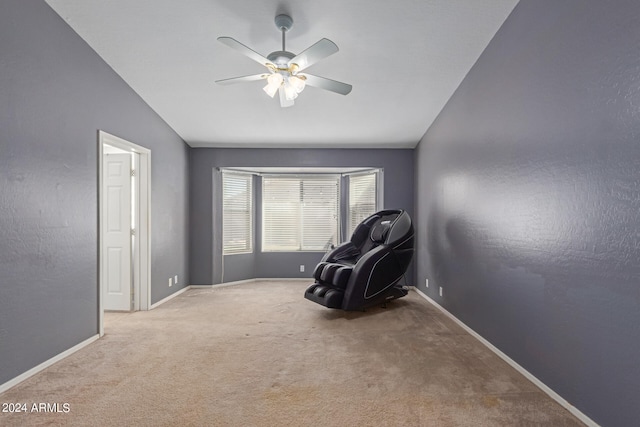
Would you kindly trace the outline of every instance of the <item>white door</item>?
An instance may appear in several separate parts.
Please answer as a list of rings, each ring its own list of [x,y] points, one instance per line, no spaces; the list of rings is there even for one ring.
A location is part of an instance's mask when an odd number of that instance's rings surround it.
[[[103,168],[103,199],[104,241],[102,245],[103,269],[103,297],[105,310],[119,310],[130,311],[132,302],[132,268],[131,233],[132,219],[131,182],[132,158],[131,154],[105,153]]]

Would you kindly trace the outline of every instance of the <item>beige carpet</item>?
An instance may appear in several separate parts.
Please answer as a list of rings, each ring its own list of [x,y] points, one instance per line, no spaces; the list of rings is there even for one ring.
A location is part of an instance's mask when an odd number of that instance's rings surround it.
[[[306,282],[260,282],[219,288],[188,291],[150,312],[106,315],[105,337],[6,392],[0,395],[0,403],[48,403],[68,404],[69,412],[0,414],[0,426],[61,425],[104,426],[402,426],[465,426],[582,425],[578,420],[414,292],[384,308],[375,308],[363,313],[327,309],[303,298]]]

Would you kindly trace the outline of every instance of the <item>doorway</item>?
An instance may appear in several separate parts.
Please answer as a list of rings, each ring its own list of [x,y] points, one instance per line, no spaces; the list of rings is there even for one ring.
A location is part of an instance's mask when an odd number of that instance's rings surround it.
[[[102,131],[99,131],[99,275],[99,330],[100,336],[104,335],[104,310],[128,312],[142,310],[149,310],[150,304],[150,158],[150,150]]]

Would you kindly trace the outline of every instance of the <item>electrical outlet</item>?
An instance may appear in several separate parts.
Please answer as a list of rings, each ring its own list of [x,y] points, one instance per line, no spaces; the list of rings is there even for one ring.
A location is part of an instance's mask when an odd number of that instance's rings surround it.
[[[429,286],[429,280],[427,279],[425,279],[425,284],[427,289]]]
[[[173,278],[169,278],[169,286],[170,288],[173,284]]]
[[[300,272],[304,272],[305,271],[305,267],[304,265],[300,265]]]
[[[443,288],[441,287],[439,287],[439,296],[442,297],[443,295]]]
[[[174,279],[174,283],[177,284],[178,282],[178,275],[175,275]]]

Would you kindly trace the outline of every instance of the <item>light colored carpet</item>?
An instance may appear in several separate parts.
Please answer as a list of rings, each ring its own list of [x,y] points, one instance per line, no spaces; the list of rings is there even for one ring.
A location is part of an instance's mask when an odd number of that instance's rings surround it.
[[[107,313],[103,338],[1,395],[0,402],[49,403],[69,404],[69,413],[0,413],[0,426],[58,425],[109,426],[400,426],[463,426],[582,425],[578,420],[414,292],[384,308],[374,308],[362,313],[327,309],[302,298],[309,281],[294,282],[258,282],[234,286],[188,291],[152,311],[127,314]]]

